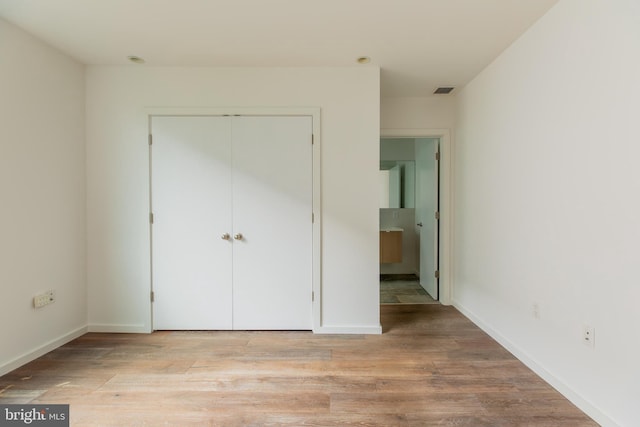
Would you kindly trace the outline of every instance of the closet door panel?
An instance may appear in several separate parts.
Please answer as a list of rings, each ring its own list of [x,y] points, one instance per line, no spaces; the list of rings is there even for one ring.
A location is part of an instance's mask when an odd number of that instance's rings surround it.
[[[311,305],[312,275],[312,123],[310,117],[233,117],[233,203],[234,209],[233,234],[241,234],[242,238],[233,242],[233,329],[312,329]]]
[[[153,286],[155,301],[153,305],[154,329],[232,329],[232,241],[220,238],[225,233],[232,234],[231,177],[231,119],[222,117],[153,117],[151,126],[153,135],[152,156],[152,207],[154,215],[152,230],[152,252]]]

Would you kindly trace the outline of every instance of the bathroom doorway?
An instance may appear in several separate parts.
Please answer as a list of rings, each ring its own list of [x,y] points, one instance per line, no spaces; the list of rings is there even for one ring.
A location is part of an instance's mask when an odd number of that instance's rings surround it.
[[[440,138],[430,137],[405,137],[399,138],[383,137],[380,142],[380,304],[423,304],[436,303],[440,300],[439,289],[439,236]]]

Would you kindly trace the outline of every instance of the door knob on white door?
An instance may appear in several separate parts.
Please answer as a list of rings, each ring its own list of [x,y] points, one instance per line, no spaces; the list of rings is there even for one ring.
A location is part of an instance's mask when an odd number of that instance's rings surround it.
[[[243,235],[240,233],[238,233],[234,235],[234,239],[237,240],[241,240],[243,239]]]
[[[225,233],[220,237],[224,240],[228,240],[230,239],[230,235],[227,233]]]

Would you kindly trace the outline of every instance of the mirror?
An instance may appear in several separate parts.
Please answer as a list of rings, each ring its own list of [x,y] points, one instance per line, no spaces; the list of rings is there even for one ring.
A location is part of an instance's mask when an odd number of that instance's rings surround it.
[[[415,161],[411,160],[384,160],[380,162],[380,208],[415,208]]]

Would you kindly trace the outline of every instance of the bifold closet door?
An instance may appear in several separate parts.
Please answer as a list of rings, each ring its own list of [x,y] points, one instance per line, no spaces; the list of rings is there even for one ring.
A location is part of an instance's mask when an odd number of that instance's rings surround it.
[[[232,329],[232,241],[220,238],[225,233],[232,234],[231,175],[231,123],[228,117],[173,117],[153,116],[151,124],[153,142],[151,150],[152,166],[152,202],[154,217],[152,240],[153,285],[155,300],[153,304],[154,329]]]
[[[232,136],[233,184],[233,212],[234,234],[242,234],[241,240],[233,240],[233,329],[312,329],[312,117],[258,117],[244,116],[233,118]]]

